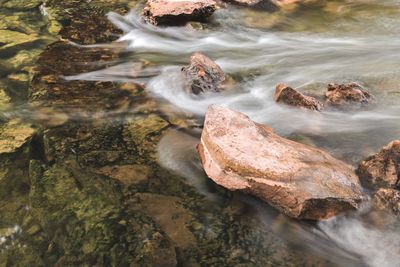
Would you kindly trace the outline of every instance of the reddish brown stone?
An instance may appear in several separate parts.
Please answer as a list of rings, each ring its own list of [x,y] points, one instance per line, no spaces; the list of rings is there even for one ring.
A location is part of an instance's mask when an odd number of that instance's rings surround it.
[[[188,86],[187,87],[189,92],[197,95],[198,94],[211,91],[212,92],[218,92],[223,90],[223,83],[226,79],[223,70],[214,62],[206,56],[200,53],[195,53],[191,55],[188,66],[182,68],[182,71],[186,77]]]
[[[377,210],[385,211],[393,215],[398,216],[400,217],[400,191],[392,189],[389,189],[381,188],[374,194],[373,199],[373,208]]]
[[[385,188],[400,188],[400,140],[397,140],[390,143],[386,146],[378,153],[369,157],[365,160],[360,163],[357,172],[362,182],[367,186],[371,188],[377,189],[382,187]]]
[[[172,25],[180,25],[184,24],[189,21],[204,21],[213,14],[217,7],[215,1],[211,0],[148,0],[146,5],[143,11],[143,15],[146,20],[152,24],[157,25],[163,24]]]
[[[326,96],[326,100],[328,105],[335,106],[344,106],[351,107],[364,106],[374,101],[374,97],[368,92],[361,88],[361,86],[356,83],[342,84],[335,84],[333,83],[328,85]]]
[[[314,220],[325,219],[347,210],[357,209],[364,196],[358,179],[351,167],[321,150],[285,139],[272,132],[270,128],[254,122],[241,113],[213,105],[207,111],[201,139],[198,149],[202,164],[208,176],[216,183],[232,191],[237,190],[254,195],[267,202],[287,215],[295,218],[310,219]]]
[[[276,86],[275,96],[274,97],[276,102],[285,104],[291,106],[303,108],[307,109],[320,111],[323,107],[323,104],[321,103],[316,99],[312,97],[303,95],[294,89],[290,87],[283,83],[281,83]]]

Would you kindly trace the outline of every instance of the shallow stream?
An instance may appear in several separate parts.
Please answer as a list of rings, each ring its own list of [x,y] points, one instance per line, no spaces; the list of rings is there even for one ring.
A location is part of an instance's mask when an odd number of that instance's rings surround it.
[[[252,227],[267,235],[272,235],[285,243],[278,249],[287,249],[310,259],[301,264],[305,266],[361,266],[384,267],[399,266],[400,233],[398,223],[393,227],[377,227],[364,216],[370,207],[356,213],[316,223],[294,221],[279,214],[271,207],[253,198],[240,194],[231,194],[212,184],[204,174],[195,149],[200,137],[202,120],[209,104],[218,104],[245,113],[258,122],[270,125],[277,133],[288,138],[324,149],[353,166],[391,141],[400,137],[400,0],[379,0],[348,1],[320,1],[272,12],[227,6],[218,10],[208,24],[195,23],[185,27],[154,27],[144,23],[140,17],[141,3],[124,16],[112,11],[107,15],[112,24],[123,31],[116,35],[117,40],[92,44],[80,44],[71,39],[68,44],[84,52],[97,48],[121,55],[106,64],[101,60],[93,61],[76,71],[61,73],[64,83],[93,82],[94,86],[86,89],[90,98],[97,90],[96,83],[111,82],[115,84],[141,84],[145,96],[133,97],[127,107],[123,103],[117,108],[106,108],[107,98],[100,101],[94,113],[88,107],[72,104],[62,105],[62,112],[44,112],[41,117],[33,111],[35,107],[21,100],[1,107],[0,117],[5,119],[16,118],[42,125],[39,118],[62,120],[66,115],[75,125],[100,118],[111,124],[121,121],[119,107],[123,106],[123,120],[136,121],[154,110],[162,110],[162,117],[177,118],[175,123],[172,119],[166,120],[174,126],[163,131],[159,139],[145,139],[155,147],[156,162],[164,169],[181,178],[197,196],[204,197],[209,206],[220,205],[227,209],[242,207],[234,216],[256,220]],[[309,112],[275,104],[273,97],[276,84],[282,82],[308,94],[323,97],[328,83],[334,82],[341,83],[352,81],[359,83],[376,97],[376,104],[364,110]],[[226,92],[195,96],[185,93],[181,71],[192,52],[202,52],[214,60],[235,80],[234,88]],[[217,216],[219,211],[206,206],[199,217],[205,232],[230,228],[221,221],[219,226],[207,225],[206,221]],[[7,235],[0,231],[0,248],[13,235],[18,236],[24,229],[18,221],[12,226],[8,220],[0,223],[0,227],[15,232]],[[150,183],[146,187],[148,192],[162,194],[162,186]],[[289,258],[270,266],[297,266],[296,262]],[[111,166],[118,166],[130,161],[123,157],[116,157]],[[246,261],[245,256],[240,266],[260,266],[266,263]],[[241,247],[258,246],[259,240],[249,240]],[[151,107],[142,111],[143,99],[151,99]],[[215,262],[202,259],[201,266],[217,266]],[[134,157],[142,157],[140,148],[136,148]],[[95,159],[88,166],[104,165]],[[177,192],[176,196],[189,199],[194,198],[190,194],[182,196]],[[55,161],[63,163],[63,157],[57,156]],[[185,205],[195,215],[194,206]],[[68,253],[68,248],[63,247],[63,255]],[[163,216],[162,212],[152,216]],[[207,249],[199,245],[199,250]],[[137,192],[131,188],[126,191]],[[229,244],[233,247],[240,244]]]

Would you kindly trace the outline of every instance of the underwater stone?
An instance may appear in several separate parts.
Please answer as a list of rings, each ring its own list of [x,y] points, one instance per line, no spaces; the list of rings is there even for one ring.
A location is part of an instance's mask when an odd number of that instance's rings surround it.
[[[102,174],[106,175],[114,179],[127,186],[140,184],[148,180],[151,170],[148,166],[144,165],[138,165],[119,165],[102,167],[98,172]]]
[[[5,91],[4,89],[0,88],[0,110],[3,109],[5,109],[10,106],[11,102],[11,99]]]
[[[162,228],[175,245],[183,249],[185,249],[196,244],[196,240],[192,233],[189,231],[188,226],[193,219],[189,212],[179,203],[180,199],[176,197],[156,194],[144,193],[138,193],[136,195],[144,209],[144,211],[150,215]]]
[[[156,139],[159,139],[163,131],[169,127],[169,123],[159,116],[155,114],[152,114],[144,116],[138,116],[135,118],[130,119],[124,124],[123,131],[123,139],[128,145],[128,149],[133,150],[137,150],[137,149],[141,152],[155,152],[157,143]]]
[[[24,10],[28,10],[36,8],[40,6],[43,2],[43,0],[31,0],[27,1],[15,0],[10,0],[1,5],[5,8],[16,9]]]
[[[19,149],[30,141],[36,132],[36,131],[30,124],[21,122],[19,119],[14,119],[0,126],[0,155],[14,153],[19,150]]]
[[[5,60],[5,62],[8,66],[8,67],[13,69],[14,70],[19,70],[26,66],[32,65],[35,62],[39,55],[42,51],[39,49],[34,49],[30,50],[22,50],[10,58]]]
[[[7,52],[10,50],[17,50],[23,45],[29,45],[41,39],[35,34],[29,34],[20,33],[15,31],[7,30],[0,30],[0,44],[2,44],[2,46],[0,46],[0,52]]]

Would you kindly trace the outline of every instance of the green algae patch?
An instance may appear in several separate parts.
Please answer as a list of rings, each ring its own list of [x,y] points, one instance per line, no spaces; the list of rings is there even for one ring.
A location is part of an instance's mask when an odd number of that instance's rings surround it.
[[[22,123],[19,119],[14,119],[0,126],[0,155],[14,153],[31,140],[36,131],[30,124]]]
[[[0,110],[4,110],[10,107],[11,105],[11,99],[4,89],[2,88],[0,88]],[[0,85],[1,87],[1,82]]]
[[[31,163],[31,173],[32,187],[30,195],[32,206],[31,211],[35,218],[39,220],[41,229],[46,229],[46,233],[58,249],[63,251],[62,255],[58,255],[57,264],[78,264],[91,262],[92,264],[111,265],[146,262],[151,266],[153,260],[157,257],[157,253],[165,249],[171,253],[175,254],[169,241],[161,234],[150,218],[140,212],[128,216],[124,211],[117,188],[113,184],[87,173],[74,163],[66,160],[65,164],[53,166],[41,172],[35,171],[37,163]],[[136,234],[132,235],[133,230]]]
[[[0,53],[1,53],[7,52],[12,49],[15,50],[19,49],[25,45],[29,45],[40,40],[40,38],[35,34],[26,34],[14,31],[8,30],[0,30]]]
[[[34,9],[40,6],[43,2],[43,0],[31,0],[27,1],[15,0],[9,0],[2,4],[2,5],[4,8],[15,9],[27,10]]]

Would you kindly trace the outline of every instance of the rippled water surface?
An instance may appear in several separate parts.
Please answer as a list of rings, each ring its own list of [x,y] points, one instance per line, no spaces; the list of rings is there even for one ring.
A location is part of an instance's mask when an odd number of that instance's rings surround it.
[[[400,136],[400,1],[390,0],[377,1],[373,0],[348,1],[319,1],[271,12],[229,6],[218,10],[209,24],[194,24],[184,27],[154,27],[143,22],[140,17],[140,4],[124,16],[112,12],[108,13],[108,19],[123,32],[115,41],[91,45],[71,44],[84,51],[97,48],[124,54],[105,66],[100,62],[94,62],[99,67],[74,73],[63,73],[66,82],[79,81],[109,81],[117,83],[140,84],[157,106],[168,106],[171,113],[191,114],[198,123],[198,127],[177,127],[170,129],[156,142],[158,163],[164,168],[184,178],[185,182],[213,203],[224,203],[226,197],[209,182],[200,165],[195,148],[201,134],[201,122],[209,104],[218,104],[243,112],[256,121],[270,125],[277,133],[294,140],[319,147],[355,166],[359,161]],[[276,213],[272,208],[254,199],[239,194],[234,197],[249,209],[250,216],[262,222],[257,227],[270,229],[296,250],[327,260],[333,265],[346,266],[399,266],[400,231],[395,229],[375,226],[364,216],[368,208],[355,214],[318,223],[296,222]],[[276,84],[282,82],[308,94],[323,97],[328,83],[335,82],[340,83],[355,81],[376,96],[377,103],[365,110],[309,112],[275,104],[273,98]],[[221,93],[210,93],[200,96],[188,95],[184,89],[183,78],[180,71],[192,52],[202,52],[214,60],[235,80],[234,89]],[[31,121],[33,114],[29,105],[22,104],[2,108],[1,116],[7,118],[21,117]],[[126,111],[129,118],[135,119],[134,111],[140,104],[138,99]],[[80,115],[76,109],[66,107],[63,111],[73,118]],[[47,118],[54,116],[59,119],[64,113],[41,114]],[[113,120],[113,111],[104,110],[104,114]],[[0,247],[2,242],[0,231]]]

